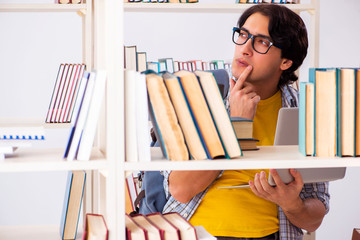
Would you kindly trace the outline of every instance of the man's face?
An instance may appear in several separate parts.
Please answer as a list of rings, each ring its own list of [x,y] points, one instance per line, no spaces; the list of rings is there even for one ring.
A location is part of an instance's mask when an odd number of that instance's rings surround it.
[[[265,83],[271,81],[279,81],[279,78],[282,72],[280,68],[282,61],[281,54],[281,50],[273,45],[266,54],[261,54],[255,51],[252,47],[252,41],[250,38],[245,44],[241,45],[235,45],[235,51],[233,60],[232,65],[232,74],[237,80],[247,65],[251,65],[253,69],[250,75],[246,81],[255,84]],[[257,35],[261,35],[268,36],[271,41],[273,41],[270,37],[268,30],[269,18],[259,13],[253,13],[246,21],[242,28],[246,29],[250,34]]]

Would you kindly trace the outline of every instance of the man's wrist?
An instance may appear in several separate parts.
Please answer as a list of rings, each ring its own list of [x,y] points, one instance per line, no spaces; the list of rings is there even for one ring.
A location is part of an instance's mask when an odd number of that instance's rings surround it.
[[[287,206],[283,206],[282,208],[284,212],[290,214],[295,215],[302,212],[304,210],[304,206],[305,206],[303,201],[299,196],[295,201],[291,201]]]

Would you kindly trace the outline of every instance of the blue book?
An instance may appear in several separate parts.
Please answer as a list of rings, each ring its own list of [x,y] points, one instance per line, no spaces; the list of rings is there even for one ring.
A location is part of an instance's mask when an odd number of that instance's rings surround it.
[[[86,179],[86,175],[85,171],[80,170],[78,171],[69,171],[68,174],[66,184],[65,195],[60,225],[60,233],[61,239],[76,239],[78,224],[80,215],[81,205],[83,197],[85,183]]]
[[[314,130],[315,130],[314,126],[315,122],[315,114],[314,109],[315,105],[314,92],[314,83],[306,82],[300,82],[299,103],[299,151],[305,156],[311,156],[315,155],[315,134]]]

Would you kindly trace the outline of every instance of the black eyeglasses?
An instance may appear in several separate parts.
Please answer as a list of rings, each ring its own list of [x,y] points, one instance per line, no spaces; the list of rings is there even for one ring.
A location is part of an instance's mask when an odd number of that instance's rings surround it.
[[[252,41],[252,46],[255,51],[261,54],[266,54],[269,50],[271,46],[274,46],[280,49],[281,49],[281,46],[275,44],[269,40],[266,36],[258,35],[253,35],[249,33],[246,29],[234,27],[233,30],[233,34],[232,38],[233,42],[237,45],[241,45],[245,44],[250,38]]]

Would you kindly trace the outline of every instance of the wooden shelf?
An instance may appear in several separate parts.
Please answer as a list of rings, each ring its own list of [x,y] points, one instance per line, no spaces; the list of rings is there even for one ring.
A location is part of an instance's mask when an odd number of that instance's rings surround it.
[[[0,160],[0,172],[33,172],[46,171],[79,170],[86,170],[103,169],[108,167],[108,161],[106,161],[103,154],[97,149],[93,149],[90,161],[74,161],[70,162],[63,159],[64,150],[63,148],[51,149],[46,149],[28,148],[24,147],[15,151],[15,154],[7,155],[4,160]]]
[[[241,12],[245,10],[251,6],[257,4],[227,4],[193,3],[186,3],[188,4],[180,3],[124,3],[124,11],[127,12],[177,12],[181,13],[185,12],[208,13],[237,13]],[[312,11],[316,8],[311,4],[281,4],[295,11]]]
[[[0,226],[0,239],[22,240],[27,239],[45,240],[54,239],[60,239],[59,225],[29,225],[27,226]],[[79,226],[78,231],[77,238],[75,239],[82,239],[82,231],[81,226]]]
[[[0,4],[0,12],[76,12],[81,10],[86,9],[86,4]]]
[[[152,148],[152,161],[149,163],[140,162],[134,163],[130,162],[126,162],[124,168],[129,171],[140,170],[217,170],[221,169],[225,170],[234,169],[257,169],[280,168],[313,168],[336,167],[356,167],[360,166],[360,158],[347,157],[341,158],[337,157],[331,158],[305,157],[298,150],[298,145],[294,146],[262,146],[258,151],[243,151],[243,157],[236,159],[201,160],[197,161],[193,160],[184,162],[182,161],[169,161],[163,158],[160,148]]]

